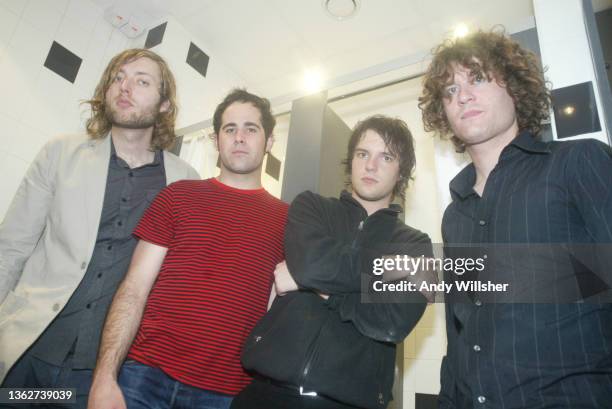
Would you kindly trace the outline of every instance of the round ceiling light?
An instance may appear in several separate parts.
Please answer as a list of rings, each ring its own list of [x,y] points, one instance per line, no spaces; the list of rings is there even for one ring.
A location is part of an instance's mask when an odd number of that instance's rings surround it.
[[[340,21],[348,19],[356,15],[360,7],[361,0],[323,0],[322,4],[327,13],[333,18]]]

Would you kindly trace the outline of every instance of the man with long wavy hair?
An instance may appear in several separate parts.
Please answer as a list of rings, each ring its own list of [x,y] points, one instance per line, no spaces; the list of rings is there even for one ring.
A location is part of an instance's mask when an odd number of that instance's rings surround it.
[[[104,71],[92,99],[86,102],[91,106],[91,116],[87,122],[87,135],[62,136],[47,143],[30,166],[0,227],[0,379],[4,379],[3,388],[76,388],[76,404],[65,404],[70,408],[86,406],[103,321],[113,296],[126,271],[137,240],[132,235],[133,229],[157,192],[175,180],[199,178],[194,169],[171,153],[163,150],[173,145],[176,113],[176,88],[173,76],[164,60],[148,49],[128,49],[114,57]]]
[[[469,36],[440,45],[425,76],[423,93],[419,102],[426,130],[451,137],[458,151],[466,151],[472,161],[450,183],[452,202],[445,211],[442,227],[448,257],[462,254],[453,244],[469,245],[514,257],[488,259],[486,268],[478,278],[495,277],[510,285],[511,294],[492,297],[481,290],[456,294],[446,305],[448,347],[441,371],[440,408],[609,408],[612,388],[612,311],[610,304],[582,301],[603,295],[611,284],[610,264],[580,263],[581,252],[591,253],[612,242],[612,150],[599,141],[543,142],[537,139],[544,119],[549,116],[550,100],[543,73],[534,55],[500,32],[477,32]],[[450,274],[446,280],[465,280]],[[598,256],[611,257],[601,251]]]

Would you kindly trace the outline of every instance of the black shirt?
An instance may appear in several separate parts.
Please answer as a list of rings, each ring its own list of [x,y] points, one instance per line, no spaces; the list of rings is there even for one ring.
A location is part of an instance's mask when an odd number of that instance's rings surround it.
[[[93,254],[84,277],[64,308],[32,347],[31,353],[44,361],[60,366],[71,349],[74,353],[74,368],[94,369],[103,323],[114,294],[119,284],[127,271],[137,239],[131,235],[142,215],[159,191],[166,186],[166,181],[162,151],[156,151],[153,162],[131,170],[129,165],[117,155],[111,140],[111,151],[104,199],[99,227]]]
[[[609,304],[587,303],[517,303],[484,303],[478,293],[469,293],[462,303],[446,302],[448,349],[442,365],[440,408],[558,408],[580,407],[599,408],[612,407],[612,309]],[[568,244],[592,245],[612,243],[612,151],[607,145],[593,140],[541,143],[527,133],[522,133],[503,150],[498,163],[489,176],[481,198],[473,189],[476,173],[473,164],[468,165],[451,181],[450,188],[453,201],[446,210],[442,227],[445,244],[500,244],[548,246],[555,251],[568,248]],[[513,284],[542,282],[552,284],[576,268],[567,256],[541,258],[536,268],[530,268],[524,257],[516,257],[507,264],[518,263],[521,268],[497,269],[495,273]],[[612,285],[611,263],[606,263],[603,271],[597,270],[601,291]],[[545,285],[533,292],[537,298],[547,289]],[[446,252],[453,254],[452,245]],[[559,294],[551,298],[560,300]]]

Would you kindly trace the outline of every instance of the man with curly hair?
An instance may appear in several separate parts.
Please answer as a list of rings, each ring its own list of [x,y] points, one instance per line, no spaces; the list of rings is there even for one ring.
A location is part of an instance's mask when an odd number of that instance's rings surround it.
[[[91,116],[87,122],[87,135],[71,135],[53,139],[44,146],[28,170],[0,227],[0,378],[6,388],[76,388],[76,407],[85,407],[104,318],[113,296],[126,271],[137,241],[131,234],[143,213],[158,192],[168,184],[181,179],[198,179],[196,171],[176,156],[166,151],[175,141],[174,127],[177,113],[175,81],[165,61],[155,53],[142,49],[128,49],[115,56],[106,68],[90,101]]]
[[[440,408],[608,408],[612,386],[612,309],[609,303],[582,302],[585,298],[600,296],[612,286],[609,264],[602,269],[592,268],[570,249],[580,248],[592,250],[612,243],[612,151],[607,145],[593,140],[565,142],[542,142],[538,140],[542,122],[549,114],[550,100],[543,74],[535,55],[500,32],[477,32],[469,36],[442,44],[434,52],[433,60],[425,75],[423,94],[419,101],[426,130],[451,137],[458,151],[467,153],[472,161],[450,183],[452,202],[445,211],[442,226],[447,255],[457,255],[456,244],[508,249],[529,245],[531,253],[518,252],[524,256],[490,262],[479,278],[489,275],[504,280],[513,288],[523,288],[533,302],[516,290],[507,303],[490,303],[485,293],[473,291],[458,295],[446,305],[448,347],[441,371]],[[450,273],[446,280],[462,280]],[[553,251],[554,258],[542,249]]]

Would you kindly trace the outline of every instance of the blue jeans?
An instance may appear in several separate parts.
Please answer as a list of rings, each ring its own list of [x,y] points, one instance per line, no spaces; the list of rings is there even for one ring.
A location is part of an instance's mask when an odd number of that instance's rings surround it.
[[[43,361],[26,352],[16,363],[11,369],[0,387],[5,388],[76,388],[76,403],[32,404],[20,404],[1,406],[4,409],[13,408],[17,409],[34,408],[40,409],[45,408],[59,409],[63,408],[70,409],[85,409],[87,406],[88,395],[92,380],[92,370],[88,369],[72,369],[73,356],[70,353],[61,366],[57,366]]]
[[[119,374],[118,382],[124,396],[128,409],[229,409],[233,397],[228,395],[220,394],[184,384],[171,378],[158,368],[151,367],[132,360],[127,360],[123,365]]]

